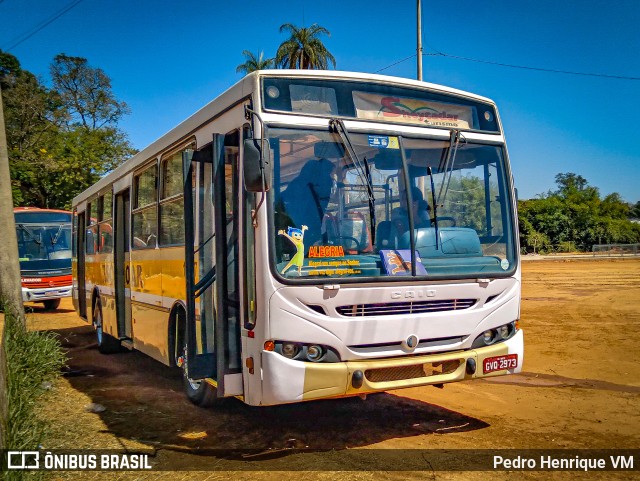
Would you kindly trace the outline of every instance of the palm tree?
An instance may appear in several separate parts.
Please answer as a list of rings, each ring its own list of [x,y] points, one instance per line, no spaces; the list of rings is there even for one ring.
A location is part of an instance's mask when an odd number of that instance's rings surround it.
[[[324,34],[330,37],[330,32],[325,28],[315,23],[309,27],[304,27],[300,28],[287,22],[280,27],[280,32],[289,32],[291,36],[280,45],[277,51],[275,59],[275,64],[283,68],[300,69],[327,69],[330,62],[335,69],[336,63],[335,59],[318,37]]]
[[[274,59],[263,59],[264,52],[263,54],[262,50],[257,58],[255,54],[247,50],[243,50],[242,53],[246,60],[244,63],[237,66],[236,71],[238,73],[243,73],[247,74],[257,70],[260,70],[273,68],[274,64]]]

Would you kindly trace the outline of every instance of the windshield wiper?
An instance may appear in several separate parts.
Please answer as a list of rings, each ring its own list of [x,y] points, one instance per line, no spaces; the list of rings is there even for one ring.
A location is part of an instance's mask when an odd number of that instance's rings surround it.
[[[433,211],[433,219],[435,231],[435,247],[436,251],[438,250],[439,240],[438,228],[437,205],[435,194],[435,190],[432,170],[431,166],[427,166],[427,174],[429,175],[430,179],[432,197]]]
[[[438,251],[439,236],[438,217],[437,212],[438,206],[444,205],[440,202],[446,198],[460,142],[460,140],[466,141],[459,130],[453,129],[450,132],[450,139],[448,148],[444,151],[438,169],[438,173],[443,172],[443,178],[436,200],[435,188],[431,166],[427,167],[427,173],[430,178],[432,196],[433,212],[433,222],[435,230],[435,247]]]
[[[56,244],[62,231],[63,227],[63,225],[60,225],[56,234],[55,234],[52,238],[50,234],[51,241],[51,244],[54,245]]]
[[[360,178],[366,186],[367,190],[371,224],[371,240],[373,245],[375,245],[375,228],[376,224],[375,207],[375,197],[368,163],[365,158],[364,163],[360,160],[352,144],[347,130],[342,119],[331,119],[329,123],[330,128],[335,129],[339,136],[344,147],[345,151],[352,161]]]
[[[467,142],[459,130],[452,129],[450,132],[450,137],[449,146],[446,151],[446,157],[444,154],[441,160],[439,168],[439,172],[444,174],[442,183],[441,183],[437,198],[438,203],[442,206],[441,201],[446,198],[457,153],[461,139],[463,142]]]
[[[23,230],[25,232],[26,232],[30,239],[34,241],[36,244],[40,245],[42,244],[41,240],[37,239],[27,228],[25,228],[23,224],[17,224],[17,226]]]

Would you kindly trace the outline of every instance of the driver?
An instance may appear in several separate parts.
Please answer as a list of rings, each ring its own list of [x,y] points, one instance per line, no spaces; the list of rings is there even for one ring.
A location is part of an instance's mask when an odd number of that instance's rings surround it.
[[[295,225],[290,227],[300,227],[304,225],[308,227],[304,241],[305,245],[309,246],[314,244],[322,239],[322,223],[326,209],[329,203],[334,185],[334,166],[332,162],[326,159],[313,159],[306,162],[299,174],[288,186],[282,194],[282,201],[285,213],[289,216]]]
[[[413,217],[414,219],[414,229],[422,228],[431,226],[430,217],[430,207],[427,201],[424,200],[422,192],[416,185],[411,188]],[[400,236],[409,230],[409,216],[407,208],[407,198],[406,191],[401,191],[400,201],[402,205],[391,212],[391,220]]]

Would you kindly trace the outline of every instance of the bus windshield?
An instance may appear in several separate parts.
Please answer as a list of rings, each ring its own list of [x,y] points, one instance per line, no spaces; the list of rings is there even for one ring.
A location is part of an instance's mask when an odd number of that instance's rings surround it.
[[[71,259],[71,228],[70,224],[44,224],[16,223],[19,257],[20,262],[27,262],[48,260]]]
[[[517,264],[514,233],[513,211],[506,171],[503,146],[477,144],[466,141],[433,140],[373,134],[351,133],[346,137],[326,131],[278,128],[269,130],[269,138],[274,160],[274,189],[271,195],[273,256],[277,273],[287,280],[408,276],[435,278],[459,278],[483,275],[511,275]],[[353,148],[352,153],[347,150],[347,143]]]

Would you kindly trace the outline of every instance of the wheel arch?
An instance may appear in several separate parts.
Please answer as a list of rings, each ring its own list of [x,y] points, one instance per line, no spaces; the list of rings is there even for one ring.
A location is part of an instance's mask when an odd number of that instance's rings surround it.
[[[168,359],[170,367],[177,367],[176,359],[178,351],[178,346],[181,346],[185,339],[186,327],[186,304],[182,301],[176,301],[173,305],[170,312],[168,327]],[[180,319],[180,313],[185,315]]]
[[[91,322],[93,322],[94,314],[95,309],[97,300],[101,299],[100,298],[100,292],[98,287],[94,286],[92,290],[91,299]]]

